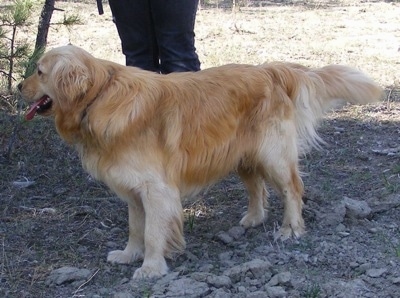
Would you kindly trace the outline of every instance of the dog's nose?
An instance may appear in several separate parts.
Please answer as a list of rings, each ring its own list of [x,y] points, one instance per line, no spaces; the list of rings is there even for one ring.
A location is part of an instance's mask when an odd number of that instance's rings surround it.
[[[21,90],[23,85],[22,82],[18,84],[17,87],[20,92]]]

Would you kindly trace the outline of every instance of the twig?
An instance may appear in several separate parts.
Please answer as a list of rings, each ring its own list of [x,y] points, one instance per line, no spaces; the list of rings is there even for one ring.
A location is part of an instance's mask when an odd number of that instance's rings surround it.
[[[3,276],[15,276],[13,270],[13,269],[7,257],[5,247],[5,237],[6,236],[2,237],[2,262],[0,262],[0,275]]]
[[[372,207],[372,213],[383,213],[400,207],[400,202],[393,202],[391,203],[382,203],[375,205],[377,206]]]
[[[6,155],[6,158],[9,159],[11,158],[12,151],[15,143],[17,134],[21,125],[20,117],[22,112],[22,104],[20,98],[17,103],[17,114],[15,118],[14,116],[14,126],[13,131],[8,143],[8,147]]]
[[[2,95],[1,98],[3,99],[4,103],[8,105],[11,110],[15,109],[14,108],[14,107],[9,101],[9,100],[11,97],[11,95],[7,96]]]
[[[86,281],[79,286],[78,289],[73,292],[73,296],[71,297],[76,297],[76,294],[82,290],[82,286],[83,287],[90,282],[99,271],[101,269],[97,269],[97,271]]]
[[[51,214],[55,214],[57,212],[56,209],[52,208],[45,208],[37,209],[37,208],[22,206],[23,205],[19,206],[21,209],[29,211],[32,211],[34,213],[35,217],[37,213],[42,214],[46,213]]]
[[[0,70],[0,74],[3,74],[4,76],[8,76],[8,73],[2,70]],[[0,56],[1,59],[3,59],[7,57]]]
[[[30,181],[26,178],[25,177],[26,181],[14,181],[13,180],[12,185],[18,188],[26,188],[36,183],[34,182],[36,181]]]
[[[37,200],[44,199],[46,200],[50,198],[47,196],[32,196],[27,199],[29,200]]]
[[[119,201],[118,197],[112,197],[114,196],[108,197],[103,197],[89,198],[77,197],[69,196],[71,197],[66,197],[65,200],[78,201],[95,201],[93,202],[102,201],[115,201],[115,200]]]
[[[390,104],[390,100],[392,92],[394,88],[393,88],[389,90],[389,93],[387,97],[387,110],[390,111],[391,109]]]

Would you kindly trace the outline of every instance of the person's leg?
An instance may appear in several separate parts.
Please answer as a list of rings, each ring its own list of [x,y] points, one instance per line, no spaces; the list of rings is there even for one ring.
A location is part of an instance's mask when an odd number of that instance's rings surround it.
[[[200,64],[194,44],[195,42],[195,36],[194,32],[195,20],[198,4],[198,0],[150,0],[151,4],[151,9],[157,41],[159,48],[159,53],[161,68],[161,73],[165,73],[185,71],[196,71],[200,70]]]
[[[152,23],[152,19],[150,15],[149,0],[109,0],[109,4],[113,15],[118,32],[121,40],[122,50],[126,58],[126,65],[131,66],[135,66],[147,70],[159,72],[159,61],[158,48],[154,32],[154,27]]]

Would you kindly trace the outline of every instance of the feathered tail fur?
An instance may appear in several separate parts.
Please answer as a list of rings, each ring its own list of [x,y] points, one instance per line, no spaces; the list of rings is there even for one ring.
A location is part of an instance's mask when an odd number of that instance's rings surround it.
[[[292,99],[296,107],[296,125],[298,136],[298,147],[300,155],[306,153],[311,147],[318,148],[322,141],[316,132],[316,128],[319,121],[324,114],[333,107],[337,107],[338,103],[366,104],[380,101],[383,96],[383,92],[382,88],[366,75],[359,71],[353,68],[341,65],[330,65],[325,67],[314,69],[310,69],[300,65],[293,64],[289,64],[291,69],[297,74],[298,82],[296,92],[292,92]]]

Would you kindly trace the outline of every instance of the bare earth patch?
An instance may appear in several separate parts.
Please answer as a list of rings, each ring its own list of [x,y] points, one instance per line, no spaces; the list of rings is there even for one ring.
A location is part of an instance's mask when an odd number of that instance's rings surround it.
[[[203,68],[229,63],[258,63],[279,60],[296,62],[315,67],[333,63],[346,64],[362,69],[386,89],[386,101],[374,106],[348,106],[328,114],[319,131],[326,144],[321,151],[313,151],[302,159],[306,192],[304,215],[308,233],[299,240],[273,242],[273,233],[280,223],[282,216],[282,204],[273,193],[271,200],[268,219],[263,226],[244,231],[237,225],[247,205],[245,189],[234,175],[207,189],[192,201],[185,204],[187,250],[168,263],[172,272],[160,280],[131,281],[133,271],[141,264],[113,265],[106,263],[107,251],[124,248],[127,237],[127,207],[102,185],[89,177],[83,170],[75,152],[61,141],[55,131],[52,121],[38,118],[32,122],[23,122],[21,116],[0,111],[0,297],[400,297],[400,2],[337,1],[283,3],[263,2],[264,6],[248,6],[234,13],[229,9],[203,7],[198,14],[196,31],[197,47]],[[61,1],[56,5],[81,14],[83,23],[67,30],[63,28],[52,29],[49,38],[49,48],[70,43],[83,47],[97,57],[124,63],[119,40],[107,4],[104,16],[98,16],[95,5]],[[33,39],[36,28],[35,24],[23,34],[29,39]],[[63,15],[56,13],[54,21]]]

